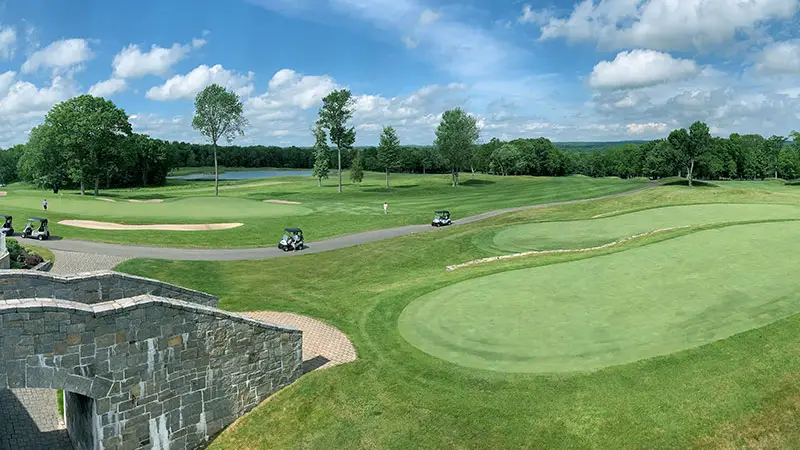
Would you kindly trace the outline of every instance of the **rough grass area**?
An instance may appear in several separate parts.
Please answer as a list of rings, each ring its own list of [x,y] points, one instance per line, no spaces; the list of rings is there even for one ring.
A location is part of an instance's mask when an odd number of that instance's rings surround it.
[[[91,195],[81,196],[69,190],[56,195],[21,185],[11,185],[7,197],[0,198],[0,213],[15,216],[15,223],[30,217],[48,217],[52,235],[58,237],[128,244],[181,247],[238,248],[276,245],[286,227],[301,227],[309,242],[356,232],[430,222],[435,210],[446,208],[452,211],[455,219],[502,208],[595,197],[628,191],[648,185],[645,180],[595,179],[580,176],[555,178],[476,176],[474,180],[465,177],[462,187],[452,188],[447,175],[392,175],[392,188],[385,190],[383,174],[367,173],[361,186],[345,185],[343,194],[337,193],[335,185],[330,181],[320,188],[313,178],[292,176],[246,181],[221,182],[220,197],[213,197],[213,182],[179,182],[166,187],[102,191],[100,197],[110,201],[100,201]],[[71,219],[103,221],[125,224],[191,224],[241,222],[243,226],[235,230],[194,232],[89,230],[60,225],[58,221]],[[133,203],[126,200],[147,200],[162,199],[162,203]],[[302,205],[263,202],[274,198]],[[41,211],[42,198],[48,199],[48,212]],[[383,212],[383,202],[389,202],[389,215]]]
[[[714,243],[717,254],[704,256],[686,243],[702,244],[701,236],[725,235],[736,227],[724,227],[714,231],[678,230],[633,241],[620,246],[586,254],[559,254],[516,259],[445,272],[445,266],[491,255],[475,243],[478,235],[504,226],[543,221],[588,219],[598,214],[673,205],[709,203],[758,203],[800,205],[800,189],[766,182],[733,184],[697,189],[681,186],[661,187],[623,197],[507,214],[471,224],[426,234],[411,235],[340,250],[265,261],[219,262],[181,262],[138,260],[123,263],[119,270],[172,282],[221,296],[221,307],[231,310],[278,310],[314,316],[344,331],[355,345],[359,358],[356,362],[307,375],[266,402],[216,439],[211,449],[256,448],[336,448],[449,449],[526,448],[603,449],[742,448],[746,442],[760,442],[763,448],[795,448],[800,436],[795,402],[800,364],[800,314],[718,340],[688,331],[697,347],[636,362],[603,368],[591,373],[532,374],[506,373],[465,367],[429,355],[406,342],[397,325],[402,312],[414,299],[461,282],[514,269],[555,270],[558,265],[587,264],[608,256],[612,263],[633,250],[658,258],[659,265],[646,259],[639,268],[621,265],[616,280],[627,270],[672,283],[660,270],[681,274],[696,287],[675,300],[652,290],[643,295],[657,295],[661,302],[633,302],[635,308],[647,307],[657,322],[654,331],[678,331],[678,316],[659,319],[659,311],[680,313],[679,300],[687,303],[683,319],[699,331],[713,323],[761,323],[759,317],[747,317],[747,310],[700,310],[710,297],[756,307],[751,312],[780,317],[780,307],[770,312],[765,299],[776,299],[793,281],[774,282],[769,264],[780,274],[782,265],[794,266],[796,256],[785,257],[798,241],[783,239],[784,249],[774,243],[737,258],[729,256],[726,242],[737,256],[743,247],[732,239]],[[712,267],[697,267],[701,274],[716,277],[707,283],[696,282],[677,262],[691,263],[696,256]],[[752,261],[753,275],[745,275],[753,286],[716,276],[714,268],[741,276]],[[651,320],[646,314],[623,308],[619,321],[631,323],[634,317]],[[744,288],[742,296],[720,297],[728,283]],[[576,326],[565,339],[575,342],[587,333]],[[573,271],[577,276],[598,280],[599,275]],[[493,312],[488,306],[481,311],[485,319]],[[576,323],[586,325],[588,318],[577,316]],[[770,224],[771,230],[792,224]],[[630,293],[636,286],[620,286]]]

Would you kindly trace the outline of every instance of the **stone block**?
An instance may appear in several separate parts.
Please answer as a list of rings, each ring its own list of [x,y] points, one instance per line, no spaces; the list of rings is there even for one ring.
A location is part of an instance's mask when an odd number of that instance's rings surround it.
[[[55,369],[48,367],[26,367],[26,387],[31,388],[52,388],[52,381]]]

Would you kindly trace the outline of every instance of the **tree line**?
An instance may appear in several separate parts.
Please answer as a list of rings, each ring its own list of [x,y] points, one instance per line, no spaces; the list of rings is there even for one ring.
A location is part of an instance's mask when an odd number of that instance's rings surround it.
[[[624,178],[681,176],[706,179],[763,179],[769,177],[792,179],[800,177],[800,133],[793,131],[788,137],[732,134],[728,137],[711,137],[707,124],[697,121],[687,129],[675,129],[665,138],[647,141],[610,144],[605,148],[597,148],[597,144],[573,143],[556,144],[543,137],[504,141],[494,138],[480,145],[476,119],[459,108],[444,112],[432,146],[403,146],[392,125],[383,127],[376,147],[354,147],[356,130],[347,124],[352,118],[353,99],[348,89],[333,91],[325,97],[312,133],[314,144],[311,148],[295,147],[217,145],[222,138],[228,142],[243,134],[247,124],[238,95],[212,84],[196,96],[193,126],[210,144],[194,144],[156,139],[133,131],[126,112],[107,100],[89,95],[82,95],[57,104],[48,112],[43,123],[32,130],[28,142],[0,152],[0,182],[27,181],[44,188],[77,187],[82,193],[92,188],[96,196],[100,188],[162,185],[173,168],[214,166],[218,185],[218,166],[237,167],[265,167],[311,169],[319,184],[335,169],[340,192],[343,169],[349,169],[351,182],[361,183],[365,171],[385,172],[385,186],[390,187],[390,174],[396,172],[427,173],[450,173],[452,186],[458,186],[460,172],[466,171],[505,175],[559,176],[579,174],[595,177],[616,176]]]

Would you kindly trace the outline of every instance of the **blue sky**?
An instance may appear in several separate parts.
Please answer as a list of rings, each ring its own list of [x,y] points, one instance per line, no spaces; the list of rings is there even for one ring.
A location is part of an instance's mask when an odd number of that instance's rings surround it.
[[[250,123],[246,136],[235,141],[242,144],[307,145],[312,141],[309,131],[325,93],[342,86],[351,89],[356,100],[354,122],[359,146],[375,144],[382,125],[394,125],[405,144],[429,144],[442,111],[459,106],[478,118],[482,139],[544,136],[557,141],[651,139],[704,119],[717,136],[735,132],[785,135],[800,127],[800,0],[587,0],[580,3],[470,0],[456,2],[437,0],[316,0],[140,1],[134,6],[118,2],[29,0],[3,3],[0,9],[0,147],[22,142],[53,104],[84,92],[106,97],[127,111],[136,130],[159,138],[201,142],[201,137],[190,128],[194,94],[214,81],[240,94]]]

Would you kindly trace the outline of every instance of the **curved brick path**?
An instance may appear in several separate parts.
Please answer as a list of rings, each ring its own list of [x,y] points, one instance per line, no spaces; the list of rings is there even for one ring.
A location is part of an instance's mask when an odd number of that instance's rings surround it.
[[[327,368],[337,365],[355,361],[357,357],[354,347],[346,335],[336,328],[310,317],[288,313],[261,311],[253,311],[240,314],[257,320],[273,324],[290,325],[303,331],[303,339],[302,344],[304,373],[314,370]]]

